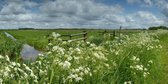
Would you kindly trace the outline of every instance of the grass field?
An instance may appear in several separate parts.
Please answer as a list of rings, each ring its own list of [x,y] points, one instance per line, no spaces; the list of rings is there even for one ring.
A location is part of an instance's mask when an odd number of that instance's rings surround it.
[[[74,29],[70,30],[63,30],[59,29],[61,30],[16,30],[6,31],[11,34],[17,39],[23,42],[25,42],[35,47],[36,49],[41,50],[45,50],[46,46],[48,42],[47,37],[47,35],[51,34],[53,32],[60,33],[58,34],[64,35],[73,34],[80,33],[84,31],[87,31],[88,33],[87,37],[88,36],[89,36],[88,39],[89,40],[93,38],[94,39],[99,39],[103,36],[98,32],[102,32],[105,30],[72,30]],[[138,30],[126,30],[121,32],[129,33],[128,34],[130,33],[139,32],[141,31]],[[64,37],[61,39],[69,39],[69,37]],[[108,30],[107,31],[111,32],[114,30]],[[115,30],[118,31],[120,30]],[[97,37],[95,38],[93,37]]]
[[[14,36],[17,40],[17,42],[9,41],[10,39],[3,35],[3,31],[1,31],[1,39],[0,44],[3,46],[0,53],[9,51],[13,53],[17,52],[17,57],[23,43],[27,43],[33,46],[37,49],[43,51],[44,53],[40,55],[37,61],[27,64],[14,60],[9,59],[8,56],[11,58],[13,55],[7,53],[8,57],[3,54],[0,57],[1,64],[0,62],[0,83],[11,83],[15,84],[22,83],[27,83],[38,84],[45,83],[54,84],[52,83],[61,84],[121,84],[166,84],[168,83],[167,79],[168,75],[168,43],[167,45],[168,39],[168,31],[164,30],[151,31],[145,30],[122,30],[120,35],[117,34],[115,38],[111,38],[109,34],[101,35],[98,33],[105,30],[88,30],[88,42],[79,41],[75,42],[65,42],[60,39],[66,39],[61,37],[57,34],[51,33],[54,32],[59,33],[63,35],[68,34],[73,34],[82,32],[84,30],[7,30],[7,32]],[[48,39],[47,35],[51,34],[52,41],[48,45]],[[4,43],[9,42],[8,45]],[[20,49],[18,50],[12,48],[14,48]],[[7,47],[6,50],[3,48]]]

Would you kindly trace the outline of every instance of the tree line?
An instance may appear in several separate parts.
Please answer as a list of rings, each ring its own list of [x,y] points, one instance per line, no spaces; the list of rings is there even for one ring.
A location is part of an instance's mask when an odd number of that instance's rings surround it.
[[[164,26],[156,26],[154,27],[150,27],[147,29],[152,30],[156,30],[161,29],[168,30],[168,27]]]

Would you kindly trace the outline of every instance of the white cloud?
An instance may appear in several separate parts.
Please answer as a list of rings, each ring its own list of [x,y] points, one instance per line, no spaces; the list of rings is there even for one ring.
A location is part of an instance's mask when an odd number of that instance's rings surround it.
[[[125,22],[125,25],[130,26],[133,26],[134,24],[134,27],[145,28],[152,26],[154,26],[165,25],[165,21],[161,18],[158,17],[147,11],[138,11],[138,12],[131,14],[127,16],[126,17],[127,23],[130,25],[127,25]]]
[[[6,5],[5,3],[0,11],[0,28],[6,27],[7,28],[18,28],[23,27],[44,28],[57,28],[61,27],[65,28],[72,27],[83,27],[94,28],[92,27],[99,28],[117,28],[121,26],[132,28],[142,28],[157,25],[163,25],[165,24],[165,20],[149,12],[145,11],[139,11],[135,13],[131,14],[127,14],[123,13],[124,8],[123,10],[122,6],[115,4],[117,5],[108,5],[98,2],[95,1],[97,0],[46,0],[40,3],[38,3],[28,0],[5,0]],[[153,5],[154,1],[150,0],[126,0],[130,3],[142,3],[142,2],[148,5]],[[159,1],[157,2],[159,8],[163,2]],[[168,7],[164,5],[163,9],[167,10]],[[167,14],[168,16],[168,12],[165,11],[165,15]],[[35,7],[36,11],[33,10]]]
[[[140,0],[127,0],[127,2],[131,4],[134,3],[140,3]]]
[[[153,6],[151,5],[156,6],[161,9],[163,14],[168,17],[168,11],[167,13],[168,9],[168,0],[127,0],[128,3],[132,4],[137,3],[142,4],[142,6],[146,5],[147,6]]]
[[[122,11],[122,7],[118,5],[114,6],[109,6],[99,3],[97,3],[91,0],[67,0],[69,1],[65,0],[58,0],[54,1],[50,1],[46,3],[43,4],[40,8],[43,13],[47,13],[50,17],[60,17],[64,16],[73,17],[73,16],[78,17],[82,19],[90,20],[94,20],[98,19],[102,16],[106,14],[114,14],[118,13]]]
[[[121,20],[119,16],[118,18],[116,15],[122,12],[123,8],[119,5],[116,5],[110,6],[100,3],[98,3],[92,0],[68,0],[70,1],[64,0],[58,0],[54,1],[49,1],[43,4],[40,8],[41,12],[49,16],[48,18],[53,18],[49,20],[56,19],[53,21],[59,22],[57,23],[61,22],[65,24],[71,23],[69,24],[79,26],[83,27],[83,26],[85,27],[89,25],[93,27],[97,26],[101,27],[102,26],[101,24],[107,25],[107,23],[108,21],[108,24],[113,23],[120,23]],[[114,19],[115,18],[117,19]]]
[[[0,14],[8,15],[9,14],[23,14],[27,12],[28,12],[23,6],[22,4],[12,3],[4,5],[0,12]]]

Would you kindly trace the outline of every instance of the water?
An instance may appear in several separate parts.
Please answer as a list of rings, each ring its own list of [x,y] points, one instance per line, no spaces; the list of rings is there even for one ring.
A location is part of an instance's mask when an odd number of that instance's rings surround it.
[[[13,36],[6,32],[4,32],[6,36],[10,38],[15,41],[17,40],[13,37]]]
[[[33,47],[27,44],[23,44],[22,49],[20,53],[23,60],[26,61],[35,61],[36,60],[38,56],[41,52],[37,50]],[[18,40],[13,37],[13,36],[6,32],[4,32],[6,36],[10,38],[15,41]]]
[[[23,60],[30,61],[35,61],[37,59],[38,55],[39,53],[40,55],[40,51],[39,51],[35,49],[34,48],[34,47],[29,46],[31,45],[25,44],[24,44],[22,48],[22,49],[21,53],[20,53]]]

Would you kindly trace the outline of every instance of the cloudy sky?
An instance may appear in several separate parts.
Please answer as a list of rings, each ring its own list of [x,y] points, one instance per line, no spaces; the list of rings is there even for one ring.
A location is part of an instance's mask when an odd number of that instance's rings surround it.
[[[0,28],[2,29],[13,28],[21,28],[25,27],[32,28],[119,28],[119,26],[123,26],[123,28],[147,28],[151,26],[155,26],[162,25],[168,26],[168,0],[0,0]]]

